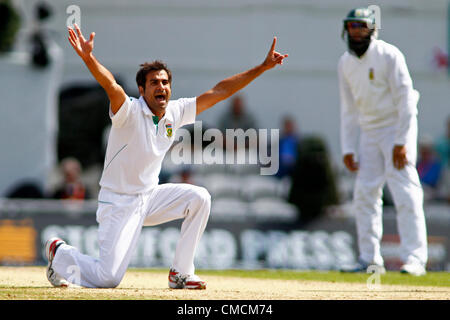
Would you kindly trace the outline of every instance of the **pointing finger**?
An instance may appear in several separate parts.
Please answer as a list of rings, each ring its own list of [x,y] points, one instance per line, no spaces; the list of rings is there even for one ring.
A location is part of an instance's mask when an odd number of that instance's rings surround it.
[[[273,40],[270,50],[270,52],[273,52],[274,51],[277,40],[276,36],[275,38],[274,36]]]

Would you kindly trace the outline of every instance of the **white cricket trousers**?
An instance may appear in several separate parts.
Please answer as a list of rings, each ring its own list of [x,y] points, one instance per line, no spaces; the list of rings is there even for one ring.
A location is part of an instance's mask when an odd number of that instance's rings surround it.
[[[210,212],[211,198],[209,192],[204,188],[187,184],[163,184],[157,186],[148,193],[135,195],[118,194],[102,188],[99,194],[99,203],[96,217],[99,224],[98,234],[99,250],[99,260],[83,254],[73,247],[65,244],[59,247],[53,261],[53,267],[56,273],[71,282],[78,281],[77,285],[93,288],[113,288],[119,285],[125,273],[135,249],[143,226],[154,226],[177,219],[184,218],[181,228],[180,238],[177,243],[174,260],[172,267],[183,274],[194,274],[194,256],[199,241],[205,229]],[[78,275],[78,279],[74,274],[75,270]]]
[[[395,126],[365,131],[361,130],[359,153],[359,169],[355,183],[354,196],[354,205],[360,254],[359,258],[365,262],[371,264],[384,265],[380,245],[383,232],[382,219],[382,189],[386,182],[392,195],[397,214],[397,226],[400,239],[400,257],[404,263],[418,263],[425,267],[427,260],[427,236],[425,219],[423,207],[423,192],[415,165],[417,156],[417,121],[406,144],[408,165],[400,171],[393,166],[393,150],[396,130]]]

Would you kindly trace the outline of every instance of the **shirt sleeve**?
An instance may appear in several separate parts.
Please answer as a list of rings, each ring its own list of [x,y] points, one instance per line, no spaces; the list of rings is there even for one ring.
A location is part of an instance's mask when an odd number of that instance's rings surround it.
[[[196,97],[192,97],[194,98],[182,98],[177,100],[178,106],[180,112],[180,116],[179,127],[186,125],[195,123],[196,115]]]
[[[404,55],[399,50],[395,48],[390,56],[388,81],[393,97],[394,103],[398,111],[399,119],[396,132],[395,144],[400,145],[404,145],[407,143],[407,139],[414,129],[414,122],[417,121],[417,103],[420,96],[418,91],[413,88],[413,84],[406,63]]]
[[[341,139],[341,147],[343,155],[353,153],[351,154],[356,154],[357,148],[359,129],[358,122],[359,113],[357,107],[355,106],[353,96],[348,83],[343,72],[343,63],[341,59],[338,66],[338,77],[341,109],[340,113],[341,127],[340,133]]]
[[[124,127],[126,125],[127,121],[130,116],[132,105],[132,100],[130,97],[126,96],[126,98],[124,102],[116,113],[114,115],[111,109],[111,104],[109,107],[109,115],[112,122],[112,126],[116,128]]]

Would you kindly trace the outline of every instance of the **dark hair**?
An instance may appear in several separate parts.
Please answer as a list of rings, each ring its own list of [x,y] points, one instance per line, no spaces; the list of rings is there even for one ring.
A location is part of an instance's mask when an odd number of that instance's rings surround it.
[[[145,88],[146,79],[146,75],[150,72],[155,71],[165,70],[167,72],[168,76],[169,83],[171,84],[172,80],[172,74],[170,70],[165,63],[159,60],[156,60],[152,62],[146,62],[140,65],[140,69],[138,71],[136,75],[136,80],[138,87],[140,86],[144,88]]]

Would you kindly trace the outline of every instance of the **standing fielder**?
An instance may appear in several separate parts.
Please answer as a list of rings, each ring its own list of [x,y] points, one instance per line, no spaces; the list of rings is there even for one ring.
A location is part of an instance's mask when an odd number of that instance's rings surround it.
[[[382,189],[386,181],[392,194],[397,212],[397,223],[401,244],[402,263],[401,272],[424,276],[427,259],[427,239],[423,205],[423,192],[415,166],[417,150],[417,104],[420,94],[414,89],[403,54],[394,46],[376,38],[374,11],[364,8],[351,10],[344,22],[343,36],[347,36],[348,50],[340,59],[338,67],[341,107],[341,140],[344,165],[352,172],[357,172],[354,194],[354,205],[360,254],[358,266],[354,269],[345,271],[365,271],[370,264],[380,266],[381,273],[385,271],[380,249],[382,233]],[[357,148],[358,126],[360,130],[359,148]]]
[[[112,74],[95,59],[93,52],[95,32],[90,34],[90,38],[86,40],[78,26],[74,24],[75,30],[69,28],[69,42],[107,94],[110,101],[110,116],[112,123],[100,185],[101,189],[98,198],[98,209],[96,215],[98,224],[99,260],[83,254],[59,238],[48,239],[45,250],[49,263],[47,269],[47,278],[53,286],[68,286],[73,272],[78,269],[80,278],[78,285],[93,288],[107,288],[116,287],[121,282],[136,246],[139,235],[143,226],[153,226],[177,219],[184,219],[172,266],[169,272],[169,288],[205,289],[207,284],[194,274],[194,257],[196,248],[206,226],[210,211],[210,195],[206,189],[188,184],[167,184],[157,185],[162,161],[174,140],[176,130],[184,125],[194,123],[197,115],[237,92],[266,71],[282,64],[287,55],[283,55],[275,51],[276,37],[263,63],[242,73],[230,77],[220,82],[213,88],[197,97],[170,100],[172,75],[166,65],[159,61],[143,64],[137,74],[136,79],[140,95],[139,99],[129,98],[121,86],[117,84]]]

